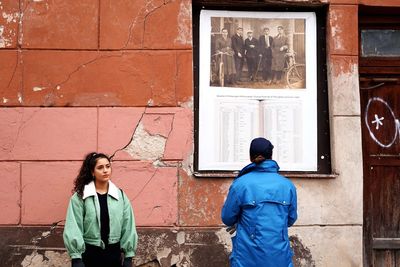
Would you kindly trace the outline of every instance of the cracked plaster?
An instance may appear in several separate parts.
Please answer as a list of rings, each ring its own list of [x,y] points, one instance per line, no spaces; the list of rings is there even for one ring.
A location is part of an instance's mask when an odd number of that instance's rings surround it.
[[[150,135],[145,129],[141,121],[138,125],[133,135],[132,141],[124,150],[130,154],[133,158],[143,160],[156,160],[162,158],[166,142],[166,138],[159,135]]]
[[[128,29],[128,35],[127,39],[125,43],[121,49],[127,49],[132,39],[133,32],[135,27],[143,23],[143,29],[140,41],[141,47],[145,46],[144,45],[146,22],[147,17],[160,8],[167,3],[162,3],[157,5],[157,4],[153,2],[161,2],[159,1],[147,1],[145,6],[140,9],[140,10],[129,25]]]
[[[49,250],[47,250],[43,254],[39,254],[39,253],[35,251],[30,254],[31,255],[26,255],[22,262],[20,266],[25,267],[66,267],[70,266],[70,260],[68,255],[66,251],[62,253]]]

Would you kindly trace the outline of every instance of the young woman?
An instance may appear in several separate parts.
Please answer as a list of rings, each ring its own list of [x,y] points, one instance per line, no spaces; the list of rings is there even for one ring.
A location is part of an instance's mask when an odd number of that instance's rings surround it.
[[[112,171],[110,159],[107,155],[100,153],[91,153],[86,156],[79,173],[74,182],[73,195],[70,199],[63,236],[65,245],[72,260],[72,267],[132,267],[132,258],[135,254],[138,236],[136,232],[134,216],[130,202],[125,193],[110,181]]]

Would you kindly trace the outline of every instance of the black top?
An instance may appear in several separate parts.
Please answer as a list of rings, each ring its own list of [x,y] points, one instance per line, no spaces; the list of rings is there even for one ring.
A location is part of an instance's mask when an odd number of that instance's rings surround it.
[[[107,198],[108,194],[101,194],[97,193],[99,201],[100,207],[100,216],[101,230],[100,228],[101,234],[101,238],[103,242],[107,245],[108,244],[109,230],[109,215],[107,202]]]

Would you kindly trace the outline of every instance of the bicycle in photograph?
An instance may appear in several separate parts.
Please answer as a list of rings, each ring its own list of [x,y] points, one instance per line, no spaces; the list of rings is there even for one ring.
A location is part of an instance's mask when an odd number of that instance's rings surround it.
[[[296,53],[294,51],[292,52],[287,52],[285,56],[286,61],[285,64],[285,70],[284,68],[285,74],[286,84],[288,88],[305,88],[306,84],[306,69],[305,64],[302,64],[296,63],[295,56]]]
[[[224,55],[229,56],[233,56],[231,52],[225,52],[219,51],[212,55],[211,66],[211,71],[210,80],[211,84],[216,84],[220,86],[220,87],[224,87],[225,83],[225,69],[223,57]]]

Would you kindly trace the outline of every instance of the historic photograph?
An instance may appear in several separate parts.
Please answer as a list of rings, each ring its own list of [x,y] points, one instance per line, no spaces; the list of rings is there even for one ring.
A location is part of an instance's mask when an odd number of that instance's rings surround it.
[[[305,19],[277,18],[252,18],[230,17],[211,17],[211,31],[210,86],[223,87],[254,88],[260,88],[264,89],[271,88],[275,89],[282,88],[302,89],[306,88],[305,39]]]
[[[274,155],[283,170],[315,171],[317,167],[317,132],[309,129],[317,129],[317,102],[316,17],[314,12],[274,12],[203,10],[200,15],[199,78],[199,140],[201,144],[199,152],[199,169],[234,170],[247,161],[249,141],[258,136],[266,136],[281,149]]]

